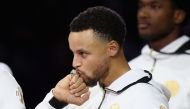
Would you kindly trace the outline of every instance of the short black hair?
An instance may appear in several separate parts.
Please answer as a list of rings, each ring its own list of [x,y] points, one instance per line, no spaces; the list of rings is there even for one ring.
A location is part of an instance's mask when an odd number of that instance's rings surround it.
[[[103,39],[105,39],[109,41],[114,40],[118,43],[120,47],[122,47],[124,43],[126,34],[126,25],[122,17],[116,12],[106,7],[102,6],[94,6],[96,7],[91,7],[86,10],[82,12],[77,16],[74,18],[70,24],[70,31],[73,32],[79,32],[84,30],[91,29],[98,34],[97,36]]]
[[[188,19],[189,21],[190,15],[189,16],[190,12],[190,6],[188,1],[190,0],[171,0],[171,1],[173,4],[174,8],[183,10],[186,14],[186,18],[184,20],[182,24],[183,26],[186,22],[187,24]]]

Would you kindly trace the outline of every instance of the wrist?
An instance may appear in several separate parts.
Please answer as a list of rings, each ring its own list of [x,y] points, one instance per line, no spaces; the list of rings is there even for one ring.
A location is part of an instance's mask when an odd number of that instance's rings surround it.
[[[58,100],[53,96],[50,100],[49,103],[51,106],[57,109],[60,109],[68,105],[68,103],[62,102],[61,102]]]
[[[49,101],[49,104],[53,107],[57,109],[60,109],[66,106],[67,105],[69,104],[63,101],[61,101],[55,97],[55,91],[54,90],[56,89],[52,89],[51,94],[52,92],[52,96],[53,95]]]

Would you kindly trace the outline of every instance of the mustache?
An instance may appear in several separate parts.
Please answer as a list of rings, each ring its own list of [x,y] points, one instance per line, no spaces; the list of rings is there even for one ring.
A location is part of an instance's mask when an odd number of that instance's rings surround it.
[[[136,23],[141,24],[151,24],[151,21],[147,19],[138,19],[138,22]]]

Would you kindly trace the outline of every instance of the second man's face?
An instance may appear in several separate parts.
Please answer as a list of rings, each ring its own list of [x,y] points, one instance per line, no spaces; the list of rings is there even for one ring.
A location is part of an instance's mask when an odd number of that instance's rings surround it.
[[[172,6],[172,2],[169,0],[139,0],[138,7],[139,7],[138,10],[137,18],[138,20],[138,30],[141,38],[142,38],[149,41],[153,40],[157,40],[161,39],[161,38],[166,36],[173,31],[175,24],[174,17],[174,13],[175,11],[173,7]]]

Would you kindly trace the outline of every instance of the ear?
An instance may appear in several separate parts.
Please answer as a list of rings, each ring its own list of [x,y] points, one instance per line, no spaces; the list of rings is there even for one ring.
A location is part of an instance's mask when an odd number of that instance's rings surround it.
[[[118,54],[120,46],[119,48],[119,46],[117,42],[113,40],[109,42],[108,45],[108,53],[110,56],[114,56]]]
[[[182,10],[179,9],[175,10],[175,12],[174,19],[176,24],[181,24],[184,20],[186,16],[186,13]]]

